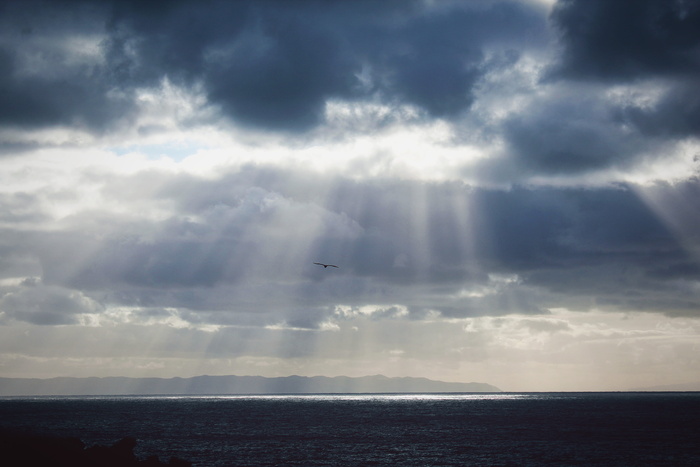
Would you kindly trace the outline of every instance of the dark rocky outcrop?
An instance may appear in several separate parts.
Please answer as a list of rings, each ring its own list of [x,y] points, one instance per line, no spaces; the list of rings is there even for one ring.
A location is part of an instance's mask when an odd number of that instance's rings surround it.
[[[75,437],[59,437],[35,434],[23,433],[0,432],[0,465],[21,465],[63,467],[154,467],[162,466],[181,467],[192,467],[190,462],[173,457],[166,464],[153,455],[144,460],[139,460],[133,452],[137,442],[134,437],[126,437],[109,446],[96,445],[88,447],[79,439]]]

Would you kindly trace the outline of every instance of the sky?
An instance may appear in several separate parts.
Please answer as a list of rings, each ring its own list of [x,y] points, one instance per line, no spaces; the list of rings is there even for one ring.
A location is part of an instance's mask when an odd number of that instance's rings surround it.
[[[186,377],[199,375],[412,376],[447,381],[490,383],[506,391],[602,391],[700,383],[700,0],[250,1],[27,1],[0,1],[0,377],[111,376]],[[332,263],[340,268],[322,268],[313,262]]]

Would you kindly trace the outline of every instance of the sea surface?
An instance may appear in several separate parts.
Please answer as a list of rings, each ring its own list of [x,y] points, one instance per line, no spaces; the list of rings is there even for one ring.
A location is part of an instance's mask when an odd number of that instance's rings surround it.
[[[543,465],[572,466],[700,466],[700,393],[637,393],[417,394],[232,396],[0,397],[0,429],[79,438],[89,446],[96,444],[109,445],[126,436],[137,437],[136,455],[142,459],[154,454],[166,462],[172,455],[190,461],[196,466],[534,466]]]

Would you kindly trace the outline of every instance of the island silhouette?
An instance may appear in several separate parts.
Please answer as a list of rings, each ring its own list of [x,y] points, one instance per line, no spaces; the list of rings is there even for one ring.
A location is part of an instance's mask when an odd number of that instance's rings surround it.
[[[472,382],[468,383],[435,381],[426,378],[406,377],[388,377],[381,375],[357,377],[339,376],[335,377],[317,376],[309,377],[296,375],[284,377],[240,376],[231,375],[219,376],[205,375],[187,378],[132,378],[124,377],[80,378],[62,377],[45,379],[25,378],[0,378],[0,396],[20,395],[151,395],[163,394],[184,395],[231,394],[308,394],[377,393],[440,393],[503,392],[498,388],[486,383]]]

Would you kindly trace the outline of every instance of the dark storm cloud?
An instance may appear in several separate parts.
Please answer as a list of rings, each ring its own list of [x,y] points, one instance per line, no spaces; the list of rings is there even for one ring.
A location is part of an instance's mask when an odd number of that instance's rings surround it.
[[[125,109],[120,101],[107,96],[109,89],[100,81],[99,77],[94,77],[82,70],[78,70],[70,77],[55,77],[50,75],[18,77],[15,71],[17,58],[15,53],[0,49],[0,87],[3,91],[0,98],[0,125],[12,127],[38,127],[54,125],[72,125],[98,127],[112,119],[115,111],[118,115]]]
[[[573,158],[596,166],[617,165],[640,151],[640,144],[652,146],[661,142],[697,137],[700,126],[700,102],[697,91],[697,83],[700,76],[700,2],[696,0],[590,1],[567,0],[558,2],[551,15],[552,22],[561,34],[562,55],[560,62],[553,70],[552,77],[610,84],[652,81],[663,91],[657,100],[642,105],[634,103],[618,103],[609,107],[608,114],[596,120],[599,124],[607,124],[612,131],[599,130],[586,135],[571,134],[569,155],[582,156]],[[585,151],[594,154],[594,158],[587,157]]]
[[[602,190],[568,189],[515,190],[510,192],[483,192],[478,195],[481,215],[476,220],[480,226],[478,259],[488,271],[517,275],[524,285],[544,293],[529,296],[528,302],[542,309],[560,306],[587,310],[596,300],[614,297],[620,309],[636,309],[628,294],[636,295],[639,299],[654,296],[656,287],[670,287],[666,281],[649,278],[650,274],[661,265],[671,266],[686,256],[682,248],[669,230],[643,202],[629,189],[622,187]],[[665,299],[672,301],[672,295],[668,294]]]
[[[430,8],[419,2],[355,2],[351,5],[340,2],[211,1],[205,2],[8,2],[4,7],[6,32],[0,47],[0,83],[6,92],[2,93],[0,124],[27,127],[72,123],[96,128],[133,111],[133,91],[140,87],[158,86],[165,77],[184,86],[203,85],[209,100],[237,122],[269,129],[306,130],[321,122],[326,101],[335,98],[353,100],[377,99],[390,104],[413,104],[431,116],[450,118],[469,108],[473,100],[473,88],[489,69],[488,51],[514,51],[529,43],[543,43],[544,20],[539,13],[517,2],[441,5]],[[71,46],[51,50],[43,40],[50,38],[59,43],[86,33],[101,34],[100,49],[105,58],[76,64],[70,60]],[[30,63],[42,65],[40,69],[31,69]],[[21,49],[13,46],[27,42]]]
[[[581,90],[561,93],[553,92],[549,98],[541,100],[505,121],[502,130],[508,144],[508,157],[503,167],[497,169],[505,172],[522,170],[550,175],[583,173],[615,167],[624,167],[642,155],[644,150],[648,150],[650,143],[635,132],[630,132],[623,127],[623,121],[615,116],[619,109],[607,103],[599,94]]]
[[[700,97],[698,93],[697,80],[690,83],[681,83],[668,91],[652,106],[645,107],[630,105],[617,110],[616,115],[618,122],[629,124],[635,128],[643,135],[655,138],[671,139],[700,136]]]
[[[697,0],[562,0],[557,3],[552,13],[551,18],[562,34],[564,53],[559,71],[564,76],[588,79],[619,80],[635,80],[672,74],[692,74],[696,76],[700,70],[700,5]]]
[[[308,129],[321,121],[325,100],[332,97],[349,98],[359,94],[359,84],[354,74],[360,71],[356,59],[347,55],[343,38],[336,36],[331,25],[324,24],[310,12],[282,12],[264,9],[251,15],[254,19],[249,20],[245,30],[232,42],[225,45],[219,56],[215,53],[207,64],[209,68],[206,79],[211,100],[223,106],[224,110],[237,120],[258,126],[286,129]]]
[[[176,77],[201,79],[206,85],[210,98],[238,121],[264,127],[283,129],[306,129],[320,122],[325,101],[332,98],[359,99],[378,97],[390,103],[408,103],[416,105],[434,116],[452,116],[468,108],[472,101],[471,90],[481,75],[487,71],[484,46],[517,47],[525,41],[542,40],[543,18],[516,3],[507,2],[470,9],[463,6],[431,11],[414,2],[356,2],[351,9],[344,3],[294,2],[208,2],[205,9],[201,5],[181,4],[157,15],[145,15],[137,8],[116,15],[113,26],[118,32],[122,26],[133,34],[112,42],[109,55],[134,77],[152,76],[154,70]],[[127,57],[125,46],[136,46],[139,62]]]
[[[700,298],[692,285],[697,277],[697,260],[688,256],[686,249],[697,249],[697,212],[692,201],[699,188],[696,178],[673,185],[658,184],[650,190],[660,202],[665,215],[661,217],[631,189],[569,191],[564,194],[571,207],[568,226],[560,239],[566,247],[558,257],[559,263],[544,264],[529,269],[525,276],[529,283],[541,286],[553,293],[565,297],[569,308],[589,309],[593,304],[625,310],[641,310],[662,312],[671,315],[695,316],[700,305]]]
[[[3,32],[0,37],[0,126],[33,128],[57,125],[72,125],[99,129],[114,119],[127,117],[130,105],[124,97],[116,95],[106,68],[88,60],[75,60],[75,51],[69,43],[71,39],[87,37],[99,33],[105,11],[99,3],[63,2],[48,3],[31,2],[2,2],[0,20]]]
[[[560,55],[549,67],[539,85],[548,90],[519,111],[508,116],[498,128],[507,145],[502,160],[495,162],[486,162],[480,174],[497,180],[514,180],[523,174],[551,176],[587,174],[611,169],[626,170],[649,157],[662,157],[670,152],[662,146],[697,136],[700,120],[700,106],[696,92],[700,66],[700,2],[655,0],[633,1],[589,1],[563,0],[554,5],[549,21],[558,33]],[[645,83],[648,88],[639,88],[630,94],[642,99],[643,105],[631,97],[614,97],[613,86],[626,85],[632,88]],[[656,101],[647,95],[650,88],[661,95]]]
[[[374,31],[361,54],[369,59],[369,63],[376,71],[378,89],[390,97],[394,96],[427,110],[430,115],[449,118],[468,108],[473,101],[473,88],[484,74],[491,70],[485,52],[491,47],[512,52],[517,55],[516,49],[524,43],[542,41],[544,23],[532,12],[528,12],[526,8],[510,3],[500,3],[488,8],[472,10],[462,9],[449,10],[419,17],[387,32],[382,30]]]

